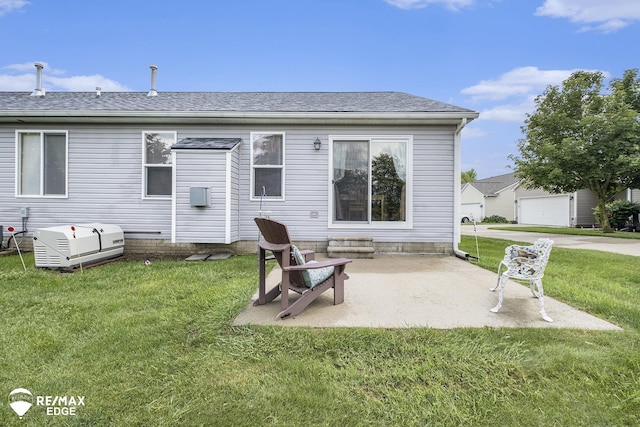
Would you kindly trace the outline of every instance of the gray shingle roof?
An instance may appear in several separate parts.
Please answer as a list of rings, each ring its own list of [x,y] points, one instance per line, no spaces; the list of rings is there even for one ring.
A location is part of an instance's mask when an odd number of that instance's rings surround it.
[[[520,181],[515,175],[515,173],[506,174],[492,177],[474,181],[470,184],[483,194],[488,196],[495,195],[500,191]]]
[[[21,111],[107,111],[148,112],[302,112],[324,112],[339,113],[362,112],[366,113],[437,112],[467,114],[475,111],[426,98],[400,92],[159,92],[158,96],[148,97],[146,92],[104,92],[99,96],[92,92],[46,92],[45,96],[32,96],[25,92],[0,92],[0,116],[2,112]]]

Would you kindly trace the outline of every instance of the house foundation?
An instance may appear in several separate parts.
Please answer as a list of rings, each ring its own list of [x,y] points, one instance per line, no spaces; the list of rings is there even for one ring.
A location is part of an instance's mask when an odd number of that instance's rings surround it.
[[[230,244],[188,243],[172,243],[168,240],[148,239],[127,239],[125,245],[125,256],[137,258],[147,257],[185,257],[196,254],[232,253],[236,255],[254,254],[257,250],[257,241],[240,241]],[[452,244],[444,243],[422,242],[372,242],[373,246],[370,252],[378,255],[383,254],[414,254],[437,255],[450,255],[453,251]],[[329,241],[295,241],[294,244],[302,249],[312,250],[321,254],[327,254],[329,250]]]

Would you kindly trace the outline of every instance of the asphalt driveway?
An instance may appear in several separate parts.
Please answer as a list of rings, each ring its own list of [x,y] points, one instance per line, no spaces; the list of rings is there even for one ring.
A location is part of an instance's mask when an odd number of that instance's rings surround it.
[[[492,229],[495,225],[476,224],[474,231],[474,225],[463,225],[460,232],[464,235],[502,239],[532,243],[539,238],[544,237],[554,240],[554,246],[573,249],[584,249],[605,251],[609,252],[635,256],[640,256],[640,240],[615,238],[609,237],[564,235],[560,234],[539,233],[520,231],[509,231]]]

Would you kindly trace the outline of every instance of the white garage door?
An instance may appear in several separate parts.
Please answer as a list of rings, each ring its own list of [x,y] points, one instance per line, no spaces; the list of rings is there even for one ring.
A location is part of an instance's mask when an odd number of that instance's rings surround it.
[[[465,217],[470,221],[476,220],[474,221],[479,222],[483,219],[482,214],[482,204],[478,203],[461,203],[461,209],[460,214],[462,222],[465,222]]]
[[[560,195],[556,196],[535,197],[527,198],[521,198],[518,201],[519,217],[519,223],[523,224],[555,226],[570,226],[570,200],[568,195]]]

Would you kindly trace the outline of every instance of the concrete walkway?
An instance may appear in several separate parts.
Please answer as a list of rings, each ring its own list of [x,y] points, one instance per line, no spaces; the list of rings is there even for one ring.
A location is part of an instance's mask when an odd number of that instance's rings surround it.
[[[461,227],[461,233],[464,235],[493,238],[533,243],[537,239],[541,237],[546,237],[554,240],[554,246],[575,249],[584,249],[605,251],[609,252],[635,256],[640,256],[640,240],[619,238],[592,236],[581,236],[557,234],[537,233],[521,231],[514,231],[496,230],[492,228],[498,225],[493,225],[477,224],[474,231],[474,225],[465,225]]]
[[[275,318],[280,308],[280,300],[261,306],[249,305],[235,320],[236,325],[248,324],[321,327],[375,327],[384,328],[427,327],[441,329],[476,327],[508,328],[519,327],[591,329],[598,330],[621,330],[617,326],[545,296],[545,307],[548,315],[554,319],[553,323],[544,322],[539,313],[538,300],[533,297],[528,287],[511,281],[506,285],[503,307],[498,314],[489,311],[497,303],[497,292],[488,291],[496,284],[497,274],[452,256],[398,256],[379,256],[371,260],[354,260],[346,269],[350,277],[345,284],[345,303],[338,305],[332,305],[332,290],[327,291],[295,318],[282,320]],[[279,281],[281,272],[276,267],[267,278],[267,289]],[[295,298],[292,292],[290,298]]]

